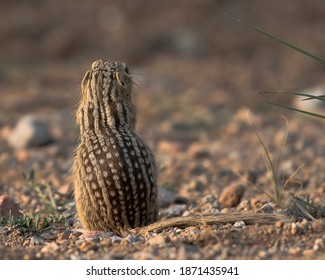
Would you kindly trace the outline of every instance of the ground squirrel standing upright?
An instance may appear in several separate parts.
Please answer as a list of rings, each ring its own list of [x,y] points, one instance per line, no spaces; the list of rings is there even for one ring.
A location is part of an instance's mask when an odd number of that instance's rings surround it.
[[[132,228],[143,226],[151,223],[157,220],[158,211],[157,194],[157,172],[154,157],[150,150],[134,131],[136,120],[136,110],[132,100],[132,80],[125,62],[105,62],[100,60],[94,62],[91,69],[86,73],[82,83],[82,97],[77,113],[77,119],[80,129],[80,143],[75,158],[73,169],[76,205],[79,216],[83,227],[88,230],[112,231],[124,236]]]
[[[80,129],[80,142],[75,155],[72,173],[77,211],[83,228],[87,230],[112,231],[122,236],[127,235],[133,229],[141,233],[151,230],[173,226],[187,226],[205,223],[210,224],[234,222],[242,219],[247,223],[267,223],[284,218],[283,216],[274,214],[238,213],[234,214],[202,215],[173,218],[156,222],[158,213],[157,190],[157,170],[153,154],[147,146],[135,132],[136,110],[132,100],[132,82],[127,65],[122,62],[106,62],[99,60],[92,64],[91,70],[87,71],[81,85],[82,95],[77,114],[77,119]]]

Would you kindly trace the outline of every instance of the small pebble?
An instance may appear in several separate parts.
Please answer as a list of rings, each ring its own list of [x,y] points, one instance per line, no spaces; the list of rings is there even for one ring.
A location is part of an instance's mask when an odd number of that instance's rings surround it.
[[[245,222],[243,221],[237,221],[234,223],[234,227],[239,228],[241,228],[245,226]]]
[[[278,228],[282,228],[284,224],[282,221],[277,221],[275,224],[276,227]]]
[[[160,153],[165,154],[173,154],[178,153],[180,152],[181,144],[176,142],[172,142],[163,140],[158,143],[158,145],[157,149]]]
[[[211,194],[207,195],[201,198],[201,202],[203,203],[207,203],[212,204],[217,200],[217,197],[214,195]]]
[[[164,208],[167,207],[173,203],[174,203],[175,198],[175,194],[171,191],[166,188],[161,187],[159,188],[158,189],[158,200],[159,206],[160,208]]]
[[[41,249],[41,253],[48,254],[48,253],[52,253],[59,249],[59,245],[55,242],[49,242],[51,243],[46,243],[44,247]]]
[[[191,212],[187,210],[185,211],[184,211],[182,216],[186,217],[187,216],[191,215]]]
[[[17,217],[20,215],[20,211],[19,204],[18,204],[12,199],[6,195],[0,195],[0,217],[7,217],[10,215]]]
[[[212,229],[211,227],[206,227],[204,228],[200,231],[199,236],[201,240],[207,240],[212,238],[214,239],[216,238],[216,234],[215,233]],[[196,232],[193,232],[194,235],[196,235]]]
[[[324,248],[325,247],[324,244],[324,240],[321,238],[316,238],[314,242],[314,244],[313,248],[316,252],[317,251]]]
[[[301,222],[301,225],[305,227],[306,228],[308,226],[309,222],[307,219],[303,219]]]
[[[260,212],[267,213],[273,213],[274,211],[274,209],[271,205],[267,204],[268,205],[264,205],[260,210]]]
[[[297,225],[294,223],[291,224],[290,233],[293,235],[297,234],[298,230]]]
[[[301,250],[299,247],[292,247],[288,249],[288,254],[292,256],[296,256],[300,254]]]
[[[136,243],[141,241],[142,240],[142,236],[139,234],[133,234],[135,235],[130,235],[125,238],[129,243]]]
[[[43,238],[36,236],[32,236],[34,237],[31,237],[29,245],[35,245],[33,246],[38,245],[42,245],[46,242],[45,241]]]
[[[266,259],[268,256],[268,252],[266,250],[262,250],[258,252],[258,257],[261,259]]]
[[[180,216],[181,216],[184,211],[186,207],[186,205],[171,205],[170,207],[166,209],[166,212],[167,216],[171,217]]]
[[[44,233],[42,234],[42,238],[44,238],[46,240],[52,240],[56,239],[56,235],[57,237],[56,233],[52,232],[54,233],[50,232],[52,233]]]
[[[307,257],[313,257],[315,253],[316,252],[312,249],[308,249],[303,251],[303,255]]]
[[[79,246],[81,247],[79,247],[82,252],[87,252],[91,250],[94,250],[98,248],[97,244],[92,240],[88,240],[84,242]]]
[[[191,144],[187,152],[188,156],[191,158],[198,158],[196,159],[206,158],[210,156],[210,154],[206,147],[198,143],[195,143]]]
[[[220,214],[220,210],[216,208],[211,208],[210,213],[211,214],[216,214],[214,215]]]
[[[160,235],[156,235],[156,236],[150,238],[147,242],[148,245],[151,246],[159,246],[161,247],[166,244],[168,238],[167,238],[164,236]]]
[[[59,242],[64,240],[68,240],[71,232],[69,231],[65,231],[63,232],[58,234],[57,237],[56,241]]]
[[[71,226],[72,227],[74,225],[75,221],[75,219],[73,218],[68,218],[65,223],[67,226]]]
[[[43,146],[53,142],[53,139],[49,132],[47,127],[41,119],[36,116],[32,115],[26,115],[20,119],[11,133],[8,138],[9,143],[13,148],[20,149],[26,148]]]
[[[225,188],[221,194],[220,197],[219,201],[220,201],[222,208],[226,208],[233,207],[237,206],[240,202],[245,192],[245,188],[243,185],[239,184],[233,184],[235,185],[231,185]]]
[[[119,244],[121,242],[122,238],[118,236],[115,235],[111,237],[113,245],[114,244]]]

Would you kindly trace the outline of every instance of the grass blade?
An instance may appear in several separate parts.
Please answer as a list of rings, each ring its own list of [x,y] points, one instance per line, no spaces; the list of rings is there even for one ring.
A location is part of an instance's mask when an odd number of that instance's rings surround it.
[[[263,151],[262,156],[263,154],[263,159],[267,168],[268,172],[269,175],[274,187],[276,199],[276,203],[281,206],[282,202],[281,187],[279,184],[278,179],[278,175],[277,170],[274,166],[271,158],[266,146],[265,145],[259,134],[255,128],[253,126],[250,120],[249,116],[248,115],[248,120],[250,125],[253,130],[259,141]]]
[[[302,96],[307,98],[302,99],[302,101],[307,100],[311,100],[315,99],[317,100],[324,101],[325,103],[325,95],[318,95],[318,96],[305,93],[294,92],[284,91],[262,91],[264,92],[259,92],[256,94],[287,94],[289,95]]]
[[[249,186],[257,188],[262,193],[266,195],[272,202],[277,203],[277,201],[271,196],[273,195],[271,195],[260,186],[252,182],[240,174],[239,172],[233,171],[242,181],[243,179],[243,182],[247,183]]]
[[[262,101],[265,103],[273,105],[287,109],[295,111],[309,115],[319,118],[325,119],[325,115],[315,113],[311,112],[298,109],[290,106],[284,105],[283,105],[276,103],[268,101]]]
[[[285,182],[283,186],[285,188],[288,184],[299,171],[300,169],[304,167],[304,164],[303,164],[297,168],[290,176]]]
[[[283,116],[281,116],[285,123],[285,133],[283,137],[282,143],[280,148],[279,155],[277,160],[275,170],[277,175],[278,173],[279,175],[279,169],[280,163],[282,159],[283,150],[286,144],[288,137],[289,131],[289,127],[288,120]],[[283,177],[282,180],[283,182]]]
[[[256,31],[264,35],[293,49],[296,51],[301,53],[312,58],[322,63],[325,63],[325,60],[309,52],[290,43],[274,35],[259,28],[240,19],[233,17],[233,16],[226,13],[223,14],[227,16],[237,22],[247,26]]]
[[[296,205],[304,215],[308,217],[309,219],[313,221],[317,220],[316,218],[311,215],[312,214],[308,212],[305,206],[306,205],[307,205],[314,208],[314,206],[309,204],[309,203],[294,195],[292,195],[292,199],[293,199]]]

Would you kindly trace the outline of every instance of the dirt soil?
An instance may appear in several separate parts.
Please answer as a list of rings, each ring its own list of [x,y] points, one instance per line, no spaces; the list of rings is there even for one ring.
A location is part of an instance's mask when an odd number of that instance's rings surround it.
[[[320,56],[325,58],[325,5],[323,0],[313,1],[251,1],[219,0],[165,1],[41,0],[20,2],[3,0],[0,4],[0,194],[13,199],[36,227],[16,222],[1,222],[0,227],[0,259],[325,259],[325,220],[320,217],[325,203],[325,162],[324,121],[267,105],[256,92],[268,90],[298,91],[324,85],[324,65],[255,32],[223,15],[228,12],[279,36]],[[80,96],[79,86],[84,73],[95,59],[126,61],[138,86],[133,89],[138,111],[137,131],[153,150],[159,166],[159,186],[161,194],[161,217],[198,213],[241,212],[290,212],[290,194],[310,199],[319,207],[318,220],[312,220],[307,217],[295,218],[289,223],[278,222],[270,225],[246,225],[239,221],[235,224],[166,229],[142,235],[134,234],[123,239],[110,233],[87,236],[78,231],[78,221],[74,217],[74,205],[69,176],[72,155],[77,145],[79,132],[75,122],[74,112]],[[15,149],[8,144],[8,140],[17,122],[26,114],[33,114],[46,123],[54,139],[53,143],[42,147]],[[238,173],[257,183],[273,195],[273,187],[263,160],[260,144],[248,121],[247,114],[249,108],[252,123],[261,136],[274,160],[282,154],[279,167],[280,178],[287,178],[303,165],[283,191],[284,203],[280,206],[257,189],[241,181]],[[32,184],[22,177],[34,169],[36,180],[49,186],[61,216],[51,210],[46,199],[42,200],[36,188],[40,184]],[[220,196],[224,190],[241,185],[245,191],[235,204],[223,206]],[[287,95],[262,96],[287,105],[293,102]],[[288,121],[288,137],[286,146],[281,150],[282,139],[285,134],[285,122],[279,116],[284,115]],[[48,224],[35,221],[37,212]]]

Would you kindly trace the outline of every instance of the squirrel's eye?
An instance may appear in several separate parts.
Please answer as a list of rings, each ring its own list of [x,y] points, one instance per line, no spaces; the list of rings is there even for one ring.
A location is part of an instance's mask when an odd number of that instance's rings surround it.
[[[126,69],[124,69],[127,74],[129,74],[129,69],[126,65],[125,68]]]
[[[121,86],[125,87],[125,83],[123,81],[120,77],[120,75],[117,71],[115,75],[116,79]]]

